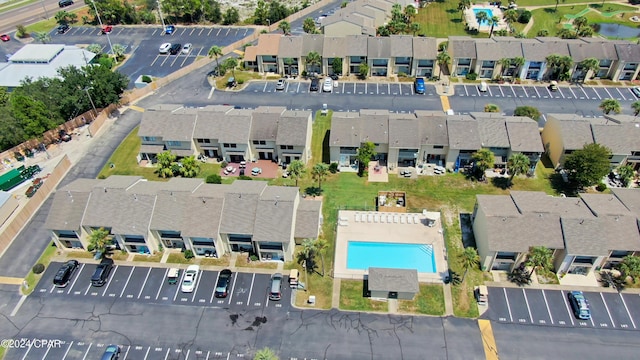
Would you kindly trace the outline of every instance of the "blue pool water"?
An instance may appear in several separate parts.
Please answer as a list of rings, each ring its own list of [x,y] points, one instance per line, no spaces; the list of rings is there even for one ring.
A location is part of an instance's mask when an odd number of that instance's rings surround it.
[[[473,8],[474,15],[476,17],[479,12],[486,12],[488,16],[488,18],[492,18],[493,16],[492,11],[491,9],[479,8]],[[486,25],[489,23],[485,20],[478,24],[481,25]]]
[[[433,245],[397,243],[388,243],[349,241],[347,251],[347,268],[355,270],[366,270],[370,267],[376,267],[402,269],[417,269],[418,272],[427,273],[436,273],[434,253],[433,255]]]

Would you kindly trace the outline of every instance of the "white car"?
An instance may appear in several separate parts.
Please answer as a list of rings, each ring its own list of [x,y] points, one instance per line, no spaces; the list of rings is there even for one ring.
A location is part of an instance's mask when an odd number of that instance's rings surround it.
[[[331,92],[333,88],[333,80],[330,78],[326,78],[324,81],[323,88],[323,92]]]
[[[182,51],[183,54],[188,54],[191,50],[192,49],[192,45],[191,43],[187,43],[183,46]]]
[[[190,265],[185,272],[182,282],[181,287],[181,291],[184,293],[192,293],[195,289],[199,272],[199,265]]]
[[[172,44],[170,43],[164,43],[160,46],[159,51],[162,54],[167,54],[171,48]]]

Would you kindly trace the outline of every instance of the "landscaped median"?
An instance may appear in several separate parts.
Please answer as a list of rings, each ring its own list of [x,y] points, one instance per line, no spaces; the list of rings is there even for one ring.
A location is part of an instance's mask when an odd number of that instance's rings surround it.
[[[34,266],[29,272],[25,279],[27,287],[23,286],[22,285],[21,290],[23,294],[28,295],[31,293],[40,280],[44,271],[48,267],[50,263],[52,258],[56,255],[57,251],[57,247],[52,243],[50,243],[40,257]],[[34,273],[34,268],[36,264],[41,264],[45,267],[38,274]]]

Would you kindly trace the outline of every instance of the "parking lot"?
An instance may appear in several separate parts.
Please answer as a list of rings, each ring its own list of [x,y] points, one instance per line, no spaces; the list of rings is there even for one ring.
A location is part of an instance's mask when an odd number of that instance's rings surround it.
[[[278,301],[268,301],[267,296],[270,280],[270,275],[238,272],[233,274],[229,291],[229,295],[225,298],[214,298],[214,290],[219,271],[200,271],[195,290],[191,293],[181,293],[180,288],[180,283],[185,271],[181,271],[180,279],[176,285],[169,285],[167,279],[168,269],[164,268],[137,267],[133,266],[114,266],[105,285],[101,287],[93,287],[90,283],[90,279],[97,265],[89,264],[81,264],[74,274],[66,289],[53,287],[52,280],[61,263],[52,263],[47,269],[33,294],[37,296],[66,296],[92,298],[117,298],[129,301],[149,303],[227,308],[234,310],[270,308],[279,309],[284,308],[289,310],[291,301],[291,291],[286,280],[282,287],[282,299]]]
[[[567,291],[515,288],[509,288],[489,287],[489,310],[481,317],[500,322],[567,327],[585,327],[605,329],[615,329],[636,330],[640,322],[640,294],[628,294],[592,292],[583,292],[591,308],[591,320],[580,320],[575,317],[567,298]]]
[[[462,97],[489,97],[504,98],[559,99],[592,100],[601,100],[611,98],[621,101],[637,101],[636,96],[632,93],[630,88],[624,87],[586,87],[573,85],[558,87],[558,91],[551,91],[547,86],[543,85],[536,86],[530,85],[504,84],[489,84],[486,92],[481,92],[478,85],[473,84],[455,85],[455,95]]]
[[[206,56],[210,47],[214,45],[223,47],[251,35],[255,30],[251,28],[215,26],[209,27],[186,27],[178,26],[175,32],[171,35],[165,35],[160,26],[140,27],[114,26],[109,36],[112,45],[119,44],[126,48],[127,60],[118,70],[131,78],[131,86],[138,76],[143,75],[158,77],[163,77],[177,70],[194,62],[197,58]],[[78,26],[73,26],[63,34],[58,34],[55,28],[50,32],[52,43],[62,43],[70,45],[81,44],[87,45],[95,43],[101,45],[104,53],[110,51],[107,35],[101,35],[100,27]],[[160,45],[167,42],[172,44],[179,43],[183,45],[191,42],[194,46],[188,54],[180,53],[176,55],[159,54]]]
[[[413,83],[409,82],[405,83],[374,83],[352,82],[343,82],[338,79],[338,86],[333,88],[331,92],[322,92],[322,81],[318,92],[313,92],[309,91],[311,82],[310,81],[287,80],[284,90],[276,91],[276,81],[257,81],[249,83],[244,91],[260,93],[287,93],[294,94],[298,93],[303,94],[308,93],[322,95],[356,94],[365,95],[387,95],[409,96],[416,95],[413,87]],[[432,96],[437,95],[434,86],[427,86],[424,95],[420,94],[421,97],[427,95]]]

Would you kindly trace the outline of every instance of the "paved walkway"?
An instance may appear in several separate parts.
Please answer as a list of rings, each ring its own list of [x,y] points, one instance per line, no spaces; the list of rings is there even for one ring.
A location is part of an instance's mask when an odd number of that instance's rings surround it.
[[[452,297],[451,285],[450,283],[448,284],[444,284],[443,287],[444,297],[445,307],[445,311],[444,316],[453,316],[454,314],[453,302]]]
[[[339,309],[340,301],[340,297],[341,279],[339,278],[334,278],[333,280],[332,299],[332,303],[331,307],[337,309]]]

